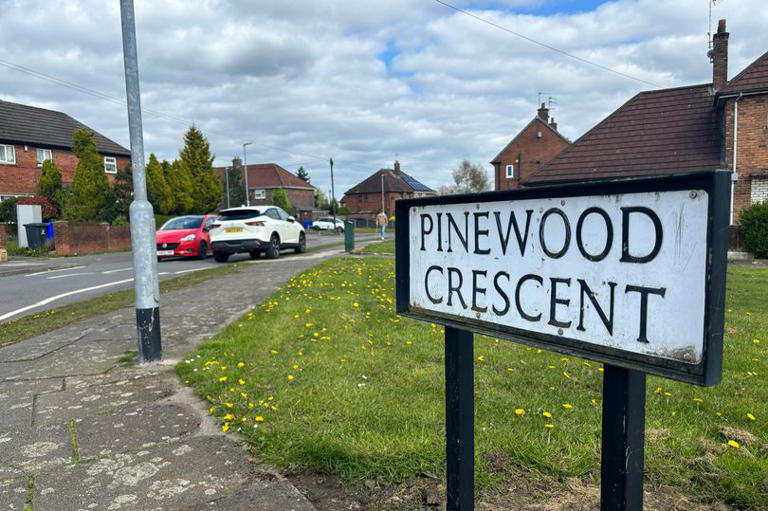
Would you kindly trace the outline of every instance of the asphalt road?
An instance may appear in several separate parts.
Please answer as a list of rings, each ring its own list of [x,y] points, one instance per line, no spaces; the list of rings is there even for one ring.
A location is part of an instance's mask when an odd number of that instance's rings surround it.
[[[32,268],[26,273],[0,277],[0,322],[91,298],[113,291],[133,287],[133,272],[130,252],[123,252],[68,258],[62,258],[57,263],[66,267],[52,269],[39,269]],[[186,259],[182,258],[164,260],[158,263],[158,274],[161,280],[167,279],[229,263],[217,263],[210,257],[205,260]],[[343,242],[343,235],[328,234],[320,235],[308,233],[307,244],[309,248]],[[237,254],[230,257],[229,262],[250,261],[249,254]],[[373,239],[373,234],[356,235],[356,241]],[[294,251],[288,250],[288,255]]]

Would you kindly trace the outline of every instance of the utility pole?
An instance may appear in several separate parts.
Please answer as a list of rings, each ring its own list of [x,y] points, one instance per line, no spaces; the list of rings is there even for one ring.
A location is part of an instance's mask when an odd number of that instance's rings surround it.
[[[247,154],[247,146],[252,144],[252,142],[248,142],[243,144],[244,161],[244,180],[246,196],[246,206],[250,206],[250,201],[248,179]]]
[[[335,231],[337,227],[336,224],[336,218],[335,195],[334,186],[333,167],[334,163],[332,158],[329,159],[330,163],[331,185],[331,202],[330,202],[333,221],[334,225],[333,229]]]
[[[143,364],[159,360],[162,356],[159,308],[159,289],[155,237],[155,223],[152,205],[147,199],[142,120],[141,113],[137,49],[133,0],[120,0],[125,77],[132,165],[133,169],[133,200],[129,209],[134,277],[135,303],[137,322],[139,361]]]
[[[384,212],[385,210],[385,205],[384,184],[384,172],[382,172],[381,177],[381,211]]]
[[[226,200],[227,208],[230,208],[230,198],[229,177],[229,170],[227,167],[225,170],[225,178],[226,196]],[[233,168],[234,166],[234,159],[233,161]]]

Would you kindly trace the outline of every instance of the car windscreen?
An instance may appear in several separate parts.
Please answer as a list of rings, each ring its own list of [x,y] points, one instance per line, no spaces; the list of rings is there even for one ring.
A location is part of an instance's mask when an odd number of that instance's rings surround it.
[[[204,216],[185,216],[172,219],[165,223],[160,230],[172,230],[195,229],[200,227]]]
[[[217,220],[227,221],[236,220],[242,220],[259,216],[262,214],[260,210],[254,209],[240,209],[236,210],[226,210],[221,212]]]

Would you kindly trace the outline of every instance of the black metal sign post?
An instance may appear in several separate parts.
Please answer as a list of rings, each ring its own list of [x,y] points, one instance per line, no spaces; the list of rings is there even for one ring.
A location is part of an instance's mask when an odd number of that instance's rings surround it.
[[[641,511],[643,506],[643,479],[646,373],[704,386],[716,385],[721,379],[728,216],[731,184],[729,173],[720,171],[531,188],[491,193],[402,200],[396,202],[396,293],[398,314],[445,325],[447,510],[473,510],[474,450],[473,411],[473,332],[604,363],[601,471],[601,511]]]
[[[473,507],[474,475],[474,417],[473,382],[473,332],[446,326],[445,331],[446,422],[446,436],[447,510],[452,511],[471,511]]]
[[[646,373],[605,364],[603,376],[603,402],[601,468],[601,511],[642,511],[643,507],[644,430],[645,422],[645,405]]]

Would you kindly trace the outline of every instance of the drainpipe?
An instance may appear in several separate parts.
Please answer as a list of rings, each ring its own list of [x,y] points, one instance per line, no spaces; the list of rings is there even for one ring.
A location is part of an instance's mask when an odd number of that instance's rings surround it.
[[[734,106],[733,115],[734,119],[733,130],[733,147],[732,156],[733,154],[731,181],[732,179],[731,193],[730,216],[730,225],[733,225],[734,221],[734,194],[735,182],[738,181],[737,161],[738,139],[738,101],[742,98],[743,94],[740,92],[738,97],[734,100]]]

